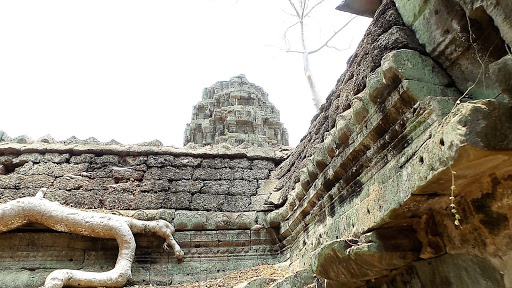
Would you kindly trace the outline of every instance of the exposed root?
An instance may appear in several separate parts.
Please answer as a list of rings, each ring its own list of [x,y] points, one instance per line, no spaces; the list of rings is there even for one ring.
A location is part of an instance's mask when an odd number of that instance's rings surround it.
[[[174,227],[164,220],[150,221],[141,221],[126,217],[115,215],[92,212],[87,212],[63,206],[56,202],[52,202],[43,198],[46,189],[41,189],[35,197],[27,197],[14,200],[0,205],[0,233],[14,229],[28,223],[39,223],[55,230],[94,237],[116,239],[119,246],[119,253],[115,266],[112,270],[104,272],[89,272],[64,269],[54,271],[47,277],[43,288],[59,288],[64,286],[109,287],[122,287],[131,278],[131,267],[134,257],[136,246],[133,233],[155,233],[165,239],[164,247],[172,246],[177,259],[182,259],[184,254],[173,237]]]

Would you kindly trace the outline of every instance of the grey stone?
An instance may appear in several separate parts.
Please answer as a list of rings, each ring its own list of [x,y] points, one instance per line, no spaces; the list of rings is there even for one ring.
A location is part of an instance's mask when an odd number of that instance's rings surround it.
[[[201,164],[201,167],[206,168],[212,168],[216,169],[225,168],[229,166],[230,159],[220,158],[210,158],[208,159],[204,159]]]
[[[226,205],[226,196],[222,195],[197,194],[196,194],[192,196],[192,200],[191,209],[201,211],[221,211],[224,205]]]
[[[155,155],[157,156],[150,155],[147,159],[147,165],[151,167],[156,167],[171,166],[174,160],[174,156],[168,155]]]
[[[187,192],[193,194],[197,193],[198,192],[203,189],[206,184],[201,181],[187,180],[182,180],[180,181],[173,181],[170,183],[169,190],[171,192]]]
[[[191,207],[191,201],[192,197],[190,193],[181,192],[177,193],[171,193],[167,192],[169,193],[164,193],[163,197],[162,208],[167,209],[190,209]]]
[[[201,189],[201,193],[208,194],[227,195],[232,185],[232,181],[226,180],[218,180],[216,181],[204,181],[203,187]]]
[[[228,167],[233,169],[234,168],[250,168],[251,163],[248,159],[244,158],[239,158],[235,159],[231,159],[228,163]]]
[[[177,210],[175,213],[174,225],[176,229],[181,230],[203,230],[205,226],[207,217],[207,212],[201,211],[185,211]]]
[[[255,160],[251,162],[252,169],[257,170],[268,170],[272,171],[275,169],[275,165],[272,161],[266,160]]]
[[[288,145],[288,133],[279,120],[279,111],[269,102],[267,93],[261,88],[251,83],[245,83],[245,76],[241,75],[229,79],[230,81],[217,82],[213,86],[204,89],[202,99],[193,109],[192,121],[186,125],[184,145],[192,143],[202,146],[216,144],[228,144],[232,146],[237,146],[243,143],[249,143],[256,146],[271,146]]]
[[[87,163],[91,163],[95,157],[95,155],[93,154],[81,154],[77,156],[72,156],[70,159],[70,163],[75,164]]]
[[[258,182],[256,181],[238,180],[235,180],[231,181],[229,189],[227,194],[235,196],[251,196],[256,194],[257,192],[258,186]]]
[[[336,8],[336,10],[342,11],[362,16],[369,17],[374,17],[375,13],[381,4],[382,0],[343,0]]]
[[[232,176],[234,181],[235,180],[261,180],[268,179],[268,178],[270,174],[268,170],[259,169],[255,170],[243,169],[233,169]]]
[[[512,97],[512,77],[510,73],[512,70],[512,55],[508,55],[489,65],[490,72],[492,76],[500,88],[502,93],[506,94],[510,97]]]
[[[175,157],[174,161],[172,163],[173,166],[178,167],[195,167],[199,166],[202,161],[202,159],[197,157],[191,157],[184,156],[180,157]]]
[[[217,169],[207,168],[198,168],[194,170],[194,172],[193,179],[202,180],[231,180],[232,178],[232,170],[228,168]]]
[[[224,204],[222,207],[223,211],[241,212],[250,210],[251,201],[251,197],[249,196],[225,196]]]
[[[156,168],[155,167],[148,169],[144,176],[144,179],[159,180],[172,180],[176,181],[183,180],[188,180],[192,178],[192,172],[193,172],[192,168],[188,167],[176,168],[172,167]]]

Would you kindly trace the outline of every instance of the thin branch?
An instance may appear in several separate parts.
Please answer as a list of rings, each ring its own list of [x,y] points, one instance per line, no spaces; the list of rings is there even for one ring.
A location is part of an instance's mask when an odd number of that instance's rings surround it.
[[[309,9],[304,16],[304,18],[308,17],[309,14],[319,5],[325,1],[326,0],[322,0],[318,2],[315,5]]]
[[[295,5],[292,1],[293,0],[289,0],[290,5],[291,5],[295,12],[297,17],[301,20],[302,20],[298,10]]]
[[[341,49],[338,48],[333,46],[327,45],[324,47],[336,50],[340,52],[342,52],[348,50],[351,46],[350,44],[349,47]]]
[[[309,51],[308,53],[311,54],[315,53],[319,51],[323,48],[328,45],[331,40],[340,32],[352,21],[358,16],[353,16],[352,18],[339,29],[322,45],[318,48],[314,50]]]
[[[283,35],[283,38],[287,39],[286,38],[288,37],[286,36],[289,30],[290,29],[294,27],[295,26],[301,22],[299,21],[296,22],[288,27],[285,31]]]
[[[303,54],[307,52],[304,51],[290,50],[286,50],[287,53],[296,53]]]
[[[297,17],[295,14],[288,12],[283,9],[280,9],[282,12],[289,16],[293,17]]]

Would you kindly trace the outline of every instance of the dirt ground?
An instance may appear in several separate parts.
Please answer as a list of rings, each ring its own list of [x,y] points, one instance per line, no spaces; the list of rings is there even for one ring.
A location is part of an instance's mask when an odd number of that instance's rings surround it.
[[[269,288],[272,284],[290,274],[290,273],[286,268],[269,265],[263,265],[243,270],[240,270],[223,276],[219,278],[202,282],[186,283],[178,285],[162,286],[155,286],[143,285],[131,286],[128,288],[209,288],[232,287],[254,278],[261,277],[269,278],[267,285]]]

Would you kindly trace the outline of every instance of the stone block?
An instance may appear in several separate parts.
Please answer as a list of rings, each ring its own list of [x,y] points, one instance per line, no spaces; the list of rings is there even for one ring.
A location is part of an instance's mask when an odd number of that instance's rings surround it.
[[[181,192],[179,191],[175,191],[172,189],[170,189],[170,184],[168,180],[161,180],[145,179],[141,182],[140,187],[140,191],[143,192],[155,192],[166,191],[170,190],[170,192]]]
[[[118,165],[121,159],[120,160],[120,156],[114,155],[104,155],[97,157],[93,158],[91,162],[95,164],[103,166],[112,165]]]
[[[261,169],[252,170],[248,169],[233,169],[232,172],[232,179],[235,180],[261,180],[268,179],[269,175],[270,175],[269,170]]]
[[[207,212],[203,211],[189,211],[177,210],[175,213],[174,225],[177,230],[205,230],[205,225],[207,221]]]
[[[251,201],[251,197],[249,196],[225,196],[225,201],[222,207],[222,210],[225,211],[238,212],[249,211],[250,209]]]
[[[134,209],[159,209],[163,207],[164,206],[163,202],[169,199],[165,196],[167,196],[165,192],[158,192],[154,193],[136,193],[133,197],[133,202],[131,208]],[[173,208],[171,207],[164,207],[167,208]]]
[[[381,64],[382,74],[386,83],[390,83],[394,82],[393,78],[397,76],[402,80],[412,80],[442,86],[450,85],[451,80],[444,70],[440,67],[429,57],[421,55],[419,52],[406,49],[399,49],[401,50],[396,50],[385,55],[382,59]]]
[[[194,171],[193,179],[202,180],[231,180],[232,178],[232,170],[228,168],[215,169],[209,168],[198,168],[194,170]]]
[[[510,72],[512,71],[512,55],[508,55],[490,65],[489,66],[490,72],[495,81],[501,90],[501,92],[512,98],[512,77]]]
[[[189,180],[182,180],[180,181],[174,181],[170,182],[169,187],[169,192],[175,193],[178,192],[185,192],[189,193],[194,194],[198,192],[203,189],[206,184],[201,181]]]
[[[342,11],[358,15],[372,18],[377,10],[381,4],[382,0],[343,0],[336,8],[336,10]]]
[[[201,189],[201,193],[207,194],[224,195],[228,194],[229,191],[232,187],[232,181],[224,180],[219,180],[217,181],[205,181],[203,182],[203,186]]]
[[[217,232],[218,236],[219,243],[219,247],[250,247],[250,230],[221,230]]]
[[[220,211],[223,207],[225,204],[226,200],[226,196],[222,195],[199,194],[196,194],[192,196],[192,201],[191,208],[192,210],[205,211]]]
[[[161,208],[168,209],[190,209],[191,207],[191,202],[192,197],[190,193],[182,192],[175,193],[169,192],[163,192],[163,199]]]
[[[55,178],[50,176],[44,175],[33,175],[31,176],[20,176],[18,177],[20,178],[15,181],[19,181],[17,187],[18,188],[22,189],[29,188],[47,188],[51,186],[55,179]]]
[[[401,96],[409,100],[418,102],[424,100],[429,96],[453,98],[454,99],[450,101],[452,108],[456,98],[457,99],[461,96],[460,92],[454,88],[450,88],[426,83],[413,80],[404,80],[400,85],[398,89]]]
[[[81,155],[72,156],[69,161],[72,164],[91,163],[95,157],[95,155],[93,154],[79,154]]]
[[[83,178],[75,178],[77,179],[60,177],[61,178],[57,178],[53,184],[56,189],[65,190],[69,191],[72,190],[78,190],[82,189],[83,186],[87,184],[87,180]]]
[[[181,180],[188,180],[192,178],[192,174],[193,170],[189,167],[183,167],[179,168],[169,167],[160,168],[155,167],[148,169],[144,176],[144,179],[167,180],[172,180],[176,181]]]
[[[90,190],[105,190],[109,191],[109,186],[116,184],[112,178],[106,178],[90,179],[84,178],[88,180],[80,180],[84,182],[82,189],[87,191]]]
[[[44,153],[42,161],[45,162],[49,162],[59,164],[63,164],[67,162],[70,159],[70,155],[67,153]]]
[[[192,231],[191,233],[190,231],[190,236],[191,246],[194,248],[217,248],[219,244],[218,240],[217,231]]]
[[[43,161],[43,155],[39,153],[25,153],[13,159],[13,163],[25,163],[27,162],[38,163]]]
[[[266,194],[263,194],[259,195],[251,196],[251,203],[249,209],[249,210],[254,211],[270,211],[274,210],[275,206],[270,204],[267,204],[270,194],[264,195]]]
[[[418,1],[400,0],[395,0],[396,6],[402,17],[404,21],[407,26],[412,27],[428,5],[430,4],[431,0]]]
[[[254,212],[208,212],[207,217],[207,229],[211,229],[215,230],[222,229],[248,229],[256,225],[257,221],[257,214]]]
[[[257,181],[237,180],[232,180],[234,181],[230,181],[229,189],[227,192],[228,195],[237,196],[249,196],[256,195],[258,186],[258,182]]]
[[[252,169],[257,170],[268,170],[272,171],[275,169],[275,165],[272,161],[268,160],[253,160],[251,164]]]
[[[158,167],[171,166],[174,160],[174,156],[168,155],[149,155],[147,159],[147,165],[150,167]]]
[[[96,164],[90,164],[88,170],[91,172],[87,172],[90,178],[113,178],[113,170],[111,166],[99,166]]]
[[[113,167],[112,170],[112,178],[113,176],[115,182],[117,183],[121,182],[136,181],[141,181],[143,178],[144,174],[142,171],[138,171],[130,168],[120,167]]]
[[[210,168],[217,169],[230,167],[229,166],[230,159],[220,158],[206,158],[208,159],[204,159],[201,164],[201,167],[206,168]]]
[[[121,159],[121,164],[124,166],[137,166],[142,165],[147,163],[148,157],[149,156],[126,156]]]
[[[177,167],[197,167],[201,164],[202,160],[202,158],[193,157],[187,156],[183,156],[179,157],[175,157],[174,161],[172,162],[172,166]]]
[[[228,163],[228,167],[232,169],[239,168],[243,169],[250,168],[251,164],[251,163],[248,159],[244,158],[239,158],[235,159],[231,159]]]

